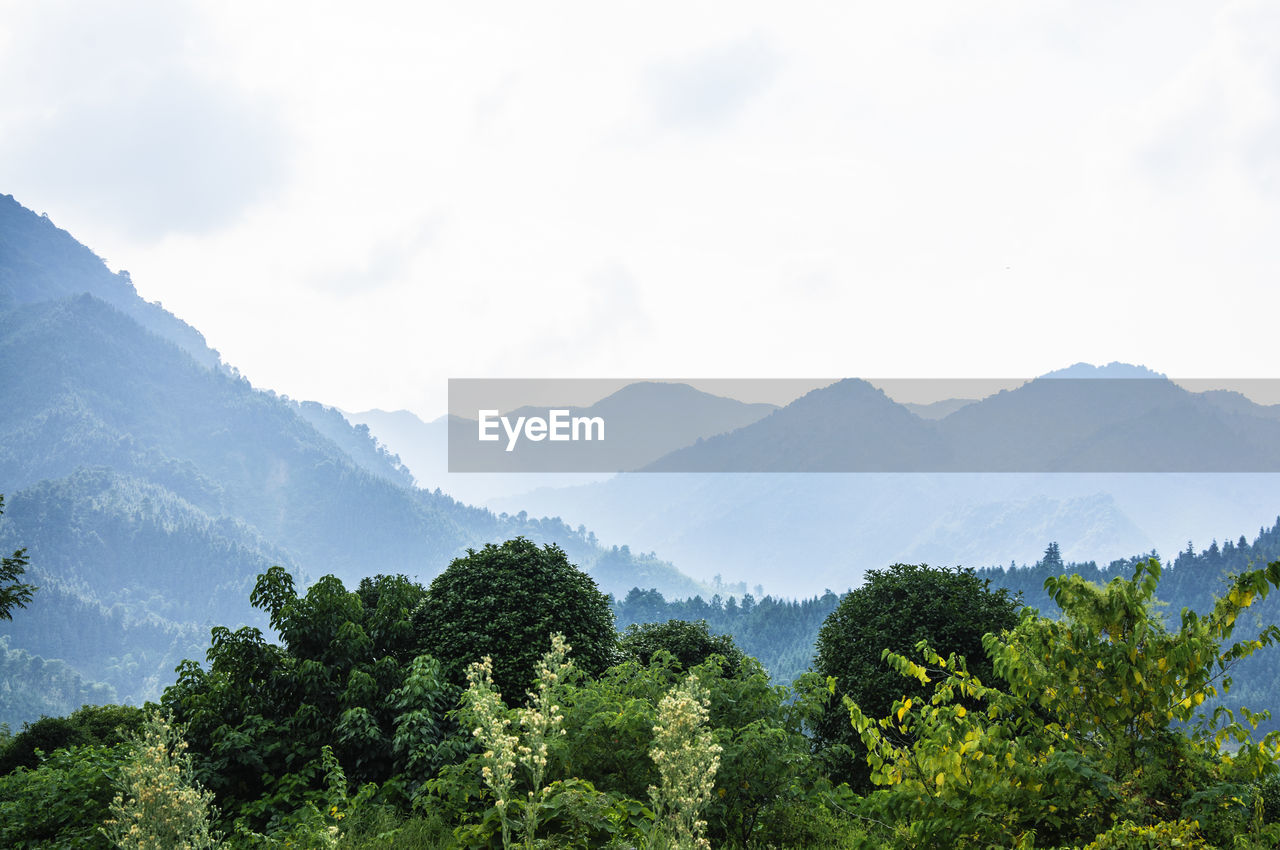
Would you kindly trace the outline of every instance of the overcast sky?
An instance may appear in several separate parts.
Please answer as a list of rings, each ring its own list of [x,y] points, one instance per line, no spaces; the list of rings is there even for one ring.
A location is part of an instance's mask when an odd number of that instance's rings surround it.
[[[355,410],[376,407],[440,414],[449,377],[1027,377],[1080,361],[1129,361],[1180,377],[1275,377],[1280,371],[1275,332],[1280,289],[1280,4],[1264,2],[614,3],[165,3],[0,3],[0,188],[68,230],[118,269],[129,269],[140,292],[189,322],[257,385]]]

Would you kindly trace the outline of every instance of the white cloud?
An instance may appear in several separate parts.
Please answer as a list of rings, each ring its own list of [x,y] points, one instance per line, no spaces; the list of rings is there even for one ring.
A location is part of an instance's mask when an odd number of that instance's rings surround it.
[[[780,71],[781,57],[765,40],[757,36],[655,68],[650,73],[650,89],[657,118],[664,124],[684,129],[702,129],[726,124],[768,87]]]
[[[171,233],[208,232],[225,226],[287,178],[286,139],[267,102],[202,71],[199,49],[192,45],[202,37],[200,17],[185,4],[132,3],[121,5],[48,4],[26,19],[13,14],[14,31],[3,61],[4,78],[24,83],[10,87],[0,118],[0,172],[13,191],[38,197],[50,208],[76,210],[140,242],[155,241]]]
[[[133,272],[138,288],[190,321],[257,383],[354,408],[441,410],[447,377],[500,375],[1027,376],[1082,360],[1141,362],[1175,376],[1271,374],[1277,289],[1276,109],[1280,56],[1267,3],[967,3],[963,4],[662,4],[465,5],[199,4],[132,3],[116,18],[76,6],[6,5],[5,78],[24,81],[0,94],[0,185]],[[617,343],[597,334],[607,317],[637,316]]]

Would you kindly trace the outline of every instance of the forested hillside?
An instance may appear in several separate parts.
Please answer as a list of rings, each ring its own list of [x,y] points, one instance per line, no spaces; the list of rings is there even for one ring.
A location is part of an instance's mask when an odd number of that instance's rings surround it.
[[[1280,559],[1280,516],[1273,527],[1260,529],[1251,542],[1243,534],[1220,545],[1216,540],[1197,553],[1191,542],[1164,570],[1156,600],[1158,614],[1170,629],[1177,625],[1184,610],[1202,611],[1211,608],[1227,579]],[[1035,564],[983,569],[979,574],[999,586],[1020,594],[1024,603],[1053,618],[1059,611],[1047,592],[1048,580],[1066,575],[1077,575],[1089,581],[1102,584],[1131,576],[1136,566],[1156,553],[1114,561],[1101,568],[1095,562],[1063,563],[1057,543],[1049,544],[1044,557]],[[1261,723],[1262,730],[1280,729],[1280,678],[1274,674],[1280,662],[1280,651],[1270,648],[1239,662],[1232,672],[1234,684],[1230,698],[1218,703],[1233,708],[1243,705],[1256,711],[1269,710],[1274,717]],[[1249,611],[1247,622],[1252,629],[1280,622],[1280,595],[1258,601]]]
[[[328,573],[353,583],[376,573],[404,573],[427,580],[469,548],[517,535],[560,546],[618,595],[639,584],[686,596],[704,589],[658,557],[633,555],[626,547],[600,548],[586,527],[469,507],[425,483],[420,490],[402,464],[362,427],[354,427],[337,411],[314,402],[297,402],[255,387],[211,350],[198,332],[159,306],[141,300],[127,274],[111,274],[101,259],[49,221],[3,195],[0,204],[0,487],[9,508],[0,521],[0,543],[28,548],[31,579],[41,588],[29,616],[0,624],[9,652],[27,652],[36,664],[58,660],[83,677],[85,693],[111,693],[119,700],[156,699],[182,658],[195,656],[215,623],[266,625],[245,602],[255,576],[274,564],[287,568],[301,584]],[[68,712],[80,704],[72,689],[31,694],[43,679],[33,671],[8,680],[0,701],[0,720],[19,724],[47,710]]]
[[[815,640],[820,627],[839,602],[839,596],[829,591],[822,596],[801,600],[789,600],[766,595],[757,600],[750,592],[740,597],[713,595],[708,602],[700,596],[668,601],[656,590],[635,588],[613,604],[617,626],[620,631],[633,624],[660,623],[670,620],[705,621],[713,633],[731,636],[742,650],[760,661],[774,682],[789,684],[811,667]]]
[[[757,600],[752,594],[716,595],[705,601],[701,596],[667,601],[659,591],[635,589],[613,603],[619,630],[633,624],[662,622],[669,620],[705,621],[713,633],[731,636],[744,651],[760,660],[776,682],[788,683],[810,668],[820,626],[843,597],[831,592],[804,600],[788,600],[765,596]],[[1225,579],[1280,559],[1280,517],[1274,527],[1261,529],[1251,543],[1243,535],[1220,546],[1216,541],[1196,554],[1190,543],[1164,571],[1157,599],[1158,610],[1170,626],[1177,625],[1182,609],[1203,610],[1212,607]],[[1136,567],[1157,554],[1150,553],[1117,560],[1101,568],[1094,562],[1063,562],[1058,543],[1050,543],[1043,559],[1032,565],[982,568],[975,573],[996,588],[1006,588],[1014,599],[1053,619],[1062,612],[1051,598],[1045,581],[1071,574],[1099,584],[1131,577]],[[1280,680],[1272,673],[1277,663],[1275,649],[1241,662],[1235,678],[1233,704],[1272,712],[1280,719]],[[1259,601],[1249,613],[1249,623],[1254,626],[1280,622],[1280,596]],[[1267,721],[1264,728],[1280,728],[1280,722]]]

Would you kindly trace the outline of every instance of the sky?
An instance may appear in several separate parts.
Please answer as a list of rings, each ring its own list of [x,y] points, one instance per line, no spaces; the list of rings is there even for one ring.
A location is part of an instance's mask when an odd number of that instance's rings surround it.
[[[132,278],[140,293],[192,324],[256,385],[352,410],[408,408],[429,419],[445,411],[448,378],[1030,377],[1080,361],[1137,363],[1182,378],[1277,377],[1274,322],[1280,308],[1280,5],[1264,2],[627,3],[0,2],[0,190],[50,218]]]

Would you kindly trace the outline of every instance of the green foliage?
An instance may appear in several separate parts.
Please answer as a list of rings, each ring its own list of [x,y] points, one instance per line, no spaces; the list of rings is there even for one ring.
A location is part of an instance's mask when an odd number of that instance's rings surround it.
[[[61,748],[99,744],[111,746],[131,740],[141,729],[147,713],[141,708],[115,705],[91,706],[86,705],[66,717],[44,717],[26,725],[0,752],[0,775],[6,774],[18,767],[36,768],[40,760],[40,750],[47,755]]]
[[[642,590],[638,586],[613,603],[618,627],[665,622],[673,619],[696,623],[706,621],[710,634],[730,636],[743,653],[759,659],[776,683],[789,684],[811,667],[815,640],[823,622],[839,604],[839,596],[829,591],[819,597],[800,600],[790,600],[767,596],[758,599],[751,594],[743,595],[740,602],[734,595],[723,599],[718,593],[708,601],[699,596],[668,600],[656,589]]]
[[[1243,535],[1219,545],[1216,540],[1197,552],[1190,542],[1162,572],[1158,596],[1165,605],[1160,613],[1167,627],[1176,627],[1180,612],[1186,607],[1197,611],[1210,609],[1223,577],[1243,573],[1280,558],[1280,520],[1280,516],[1274,525],[1261,528],[1251,542]],[[1065,563],[1059,558],[1044,557],[1034,565],[980,570],[979,576],[990,579],[992,584],[1020,594],[1027,605],[1038,609],[1047,616],[1054,617],[1059,610],[1048,590],[1047,579],[1075,574],[1097,584],[1105,584],[1115,578],[1128,578],[1139,564],[1156,555],[1119,559],[1101,567],[1095,562]],[[1274,716],[1261,722],[1258,729],[1267,731],[1280,729],[1280,679],[1271,674],[1276,662],[1273,651],[1268,650],[1241,661],[1233,670],[1234,683],[1230,697],[1208,698],[1205,710],[1222,706],[1237,710],[1242,705],[1271,711]],[[1252,624],[1280,622],[1280,594],[1258,602],[1250,608],[1248,618]]]
[[[786,839],[775,820],[783,812],[810,808],[819,778],[809,753],[810,745],[802,730],[804,718],[818,710],[808,695],[773,685],[757,660],[747,657],[737,675],[727,675],[714,658],[695,670],[708,693],[710,722],[720,754],[715,790],[705,810],[710,837],[715,845],[751,846],[778,843]]]
[[[446,717],[453,707],[457,692],[443,680],[440,661],[428,655],[419,655],[411,663],[402,686],[392,693],[388,704],[393,711],[394,734],[391,745],[398,771],[384,783],[384,790],[391,796],[413,801],[422,793],[426,783],[460,753],[462,747],[452,724]],[[392,794],[392,789],[397,789],[399,794]]]
[[[784,846],[789,840],[802,846],[817,839],[803,827],[809,814],[825,810],[836,820],[839,816],[822,801],[819,776],[809,754],[809,743],[801,728],[819,709],[807,676],[802,693],[771,685],[759,662],[747,657],[735,676],[727,676],[718,657],[688,671],[705,687],[708,700],[708,726],[715,744],[722,748],[715,790],[703,813],[708,827],[707,833],[714,846]],[[611,794],[642,800],[661,780],[647,753],[653,746],[658,707],[664,697],[683,680],[682,670],[669,653],[658,651],[647,668],[632,660],[616,665],[597,678],[579,681],[563,693],[566,735],[563,748],[556,755],[553,776],[578,777]]]
[[[571,564],[558,545],[538,546],[522,537],[497,545],[490,544],[455,561],[431,583],[427,597],[413,615],[426,649],[440,659],[451,682],[462,685],[468,665],[486,656],[492,658],[494,684],[510,700],[522,699],[534,679],[534,666],[553,633],[561,633],[574,648],[575,663],[589,675],[598,675],[614,661],[616,635],[607,597],[598,590],[591,578]]]
[[[658,651],[666,651],[674,657],[680,669],[687,670],[699,665],[715,654],[723,658],[726,675],[734,676],[746,657],[729,635],[712,635],[705,620],[696,623],[673,619],[663,623],[630,624],[619,638],[618,647],[622,659],[633,659],[647,666]]]
[[[993,672],[983,653],[983,635],[1013,626],[1017,621],[1017,603],[1004,590],[994,590],[971,570],[895,564],[886,570],[867,572],[863,586],[845,595],[819,631],[814,664],[817,673],[837,680],[828,711],[816,721],[813,736],[834,781],[847,781],[858,791],[871,789],[860,742],[839,707],[843,698],[849,697],[871,716],[885,716],[896,698],[909,696],[919,700],[926,691],[925,685],[904,679],[882,663],[882,652],[909,653],[919,642],[926,641],[940,653],[957,653],[970,659],[975,676],[991,682]]]
[[[37,588],[32,585],[18,582],[29,563],[25,549],[17,549],[12,555],[0,558],[0,620],[11,620],[13,608],[25,608]],[[3,516],[4,496],[0,493],[0,516]]]
[[[164,703],[187,728],[200,779],[215,792],[228,821],[239,820],[242,830],[272,832],[282,828],[293,813],[326,804],[324,748],[330,746],[346,777],[355,784],[378,783],[386,800],[405,803],[414,798],[441,765],[452,760],[462,746],[444,712],[455,703],[457,691],[443,681],[438,661],[419,654],[420,643],[410,621],[410,609],[422,599],[424,590],[403,577],[379,576],[361,583],[359,590],[349,593],[334,576],[324,577],[299,597],[286,570],[274,567],[260,577],[250,600],[267,613],[284,646],[269,645],[257,628],[213,629],[208,671],[189,661],[179,668],[179,681],[165,692]]]
[[[1074,577],[1051,580],[1049,590],[1065,613],[1061,621],[1046,620],[1028,608],[1017,628],[983,640],[996,672],[1008,683],[1004,690],[985,685],[955,653],[944,658],[923,642],[918,646],[923,665],[897,653],[884,653],[891,669],[928,687],[925,697],[896,699],[887,717],[873,722],[854,702],[846,700],[853,723],[867,748],[873,781],[886,788],[866,798],[866,812],[893,825],[897,847],[1028,847],[1084,844],[1129,821],[1099,846],[1172,846],[1189,827],[1165,822],[1195,821],[1207,840],[1221,846],[1244,834],[1263,835],[1263,799],[1255,796],[1260,782],[1275,773],[1280,735],[1254,742],[1248,728],[1227,716],[1195,717],[1197,706],[1230,684],[1228,673],[1239,660],[1280,637],[1275,625],[1251,639],[1231,641],[1239,614],[1280,583],[1280,562],[1235,578],[1207,616],[1184,610],[1178,631],[1166,630],[1150,606],[1162,570],[1154,560],[1137,566],[1132,579],[1115,579],[1102,588]]]
[[[648,787],[657,781],[657,772],[647,754],[652,741],[657,705],[664,695],[680,678],[674,659],[667,655],[659,655],[647,668],[633,660],[609,668],[597,678],[582,681],[564,693],[565,745],[556,755],[555,776],[562,778],[577,777],[589,781],[596,787],[634,799],[646,799]]]
[[[155,712],[145,723],[131,759],[120,770],[118,782],[119,791],[112,800],[109,818],[104,821],[103,831],[120,850],[212,850],[222,845],[210,831],[212,794],[201,788],[193,779],[191,760],[181,733],[161,713]]]
[[[471,757],[463,769],[477,770],[493,802],[477,822],[467,823],[455,830],[455,838],[465,846],[486,846],[491,832],[500,832],[503,849],[516,846],[514,836],[518,830],[525,850],[543,845],[536,837],[540,827],[554,836],[555,846],[599,846],[648,833],[653,814],[636,801],[599,791],[589,782],[576,777],[545,783],[554,753],[564,750],[565,718],[560,702],[572,689],[570,683],[577,678],[569,654],[570,648],[560,634],[554,634],[550,649],[537,664],[535,684],[527,706],[508,709],[493,685],[491,660],[486,657],[468,668],[468,689],[463,693],[461,716],[482,750]]]
[[[1194,821],[1164,821],[1148,826],[1142,826],[1124,820],[1087,845],[1083,850],[1163,850],[1175,848],[1186,848],[1192,850],[1209,846],[1199,832],[1199,825]]]
[[[96,744],[56,750],[32,768],[21,767],[0,779],[0,846],[17,850],[72,848],[79,850],[106,850],[111,846],[100,829],[109,812],[109,806],[115,792],[113,778],[133,756],[133,745],[108,746]]]

